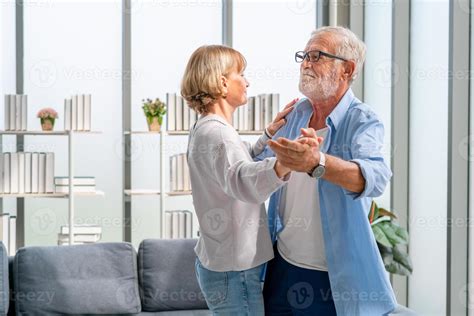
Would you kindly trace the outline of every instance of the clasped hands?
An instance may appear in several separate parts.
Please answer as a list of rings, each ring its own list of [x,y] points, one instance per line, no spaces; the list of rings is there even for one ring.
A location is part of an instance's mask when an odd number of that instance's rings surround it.
[[[319,164],[320,158],[320,145],[323,141],[323,137],[318,137],[315,130],[312,128],[301,128],[301,136],[294,140],[290,140],[286,138],[281,137],[276,140],[269,140],[267,143],[274,152],[279,163],[292,171],[305,172],[310,172]]]

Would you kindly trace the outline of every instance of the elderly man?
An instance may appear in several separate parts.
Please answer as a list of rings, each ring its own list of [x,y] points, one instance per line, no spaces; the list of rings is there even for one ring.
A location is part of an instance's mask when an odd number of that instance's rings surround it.
[[[342,315],[381,316],[393,311],[397,303],[367,218],[372,198],[382,194],[391,176],[391,171],[384,161],[381,150],[384,132],[383,124],[369,107],[355,97],[350,87],[365,59],[365,45],[350,30],[340,27],[324,27],[314,31],[304,51],[296,52],[295,59],[301,64],[299,89],[307,98],[300,101],[287,117],[287,123],[269,142],[269,146],[258,159],[275,155],[282,164],[294,170],[287,186],[272,194],[269,207],[270,230],[275,244],[275,258],[268,264],[264,289],[266,315]]]

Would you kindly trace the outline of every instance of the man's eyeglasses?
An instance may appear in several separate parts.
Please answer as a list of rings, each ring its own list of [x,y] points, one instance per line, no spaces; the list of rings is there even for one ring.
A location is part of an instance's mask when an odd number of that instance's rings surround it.
[[[303,51],[299,51],[295,53],[295,60],[297,63],[301,63],[306,59],[310,62],[318,62],[321,56],[324,56],[345,61],[347,61],[347,59],[325,52],[317,50],[312,50],[314,51],[309,51],[307,52]]]

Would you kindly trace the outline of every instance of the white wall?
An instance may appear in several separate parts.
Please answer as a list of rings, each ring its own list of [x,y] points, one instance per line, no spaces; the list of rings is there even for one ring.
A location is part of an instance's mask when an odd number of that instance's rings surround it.
[[[446,225],[447,211],[447,148],[448,126],[448,58],[449,4],[447,0],[439,1],[417,0],[411,2],[411,42],[410,133],[410,187],[409,196],[410,218],[410,251],[413,262],[414,270],[409,283],[409,306],[422,315],[445,315],[446,305],[446,265],[447,229]]]

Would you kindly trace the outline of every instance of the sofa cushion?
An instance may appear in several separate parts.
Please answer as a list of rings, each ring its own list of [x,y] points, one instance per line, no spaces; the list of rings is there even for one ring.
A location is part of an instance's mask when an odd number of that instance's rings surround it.
[[[8,312],[9,306],[9,299],[10,293],[9,286],[8,255],[5,247],[3,243],[4,242],[0,242],[1,246],[0,247],[0,314],[5,316]]]
[[[58,246],[50,247],[28,247],[19,249],[16,255],[13,268],[14,272],[15,303],[17,313],[21,315],[90,314],[113,314],[136,313],[141,312],[136,261],[136,252],[130,243],[98,243],[89,245]]]
[[[146,239],[140,244],[138,256],[140,289],[142,302],[142,310],[147,311],[154,312],[174,310],[207,309],[207,305],[200,289],[196,278],[194,265],[196,256],[194,250],[197,240],[195,239],[176,239],[172,240],[158,239]]]

